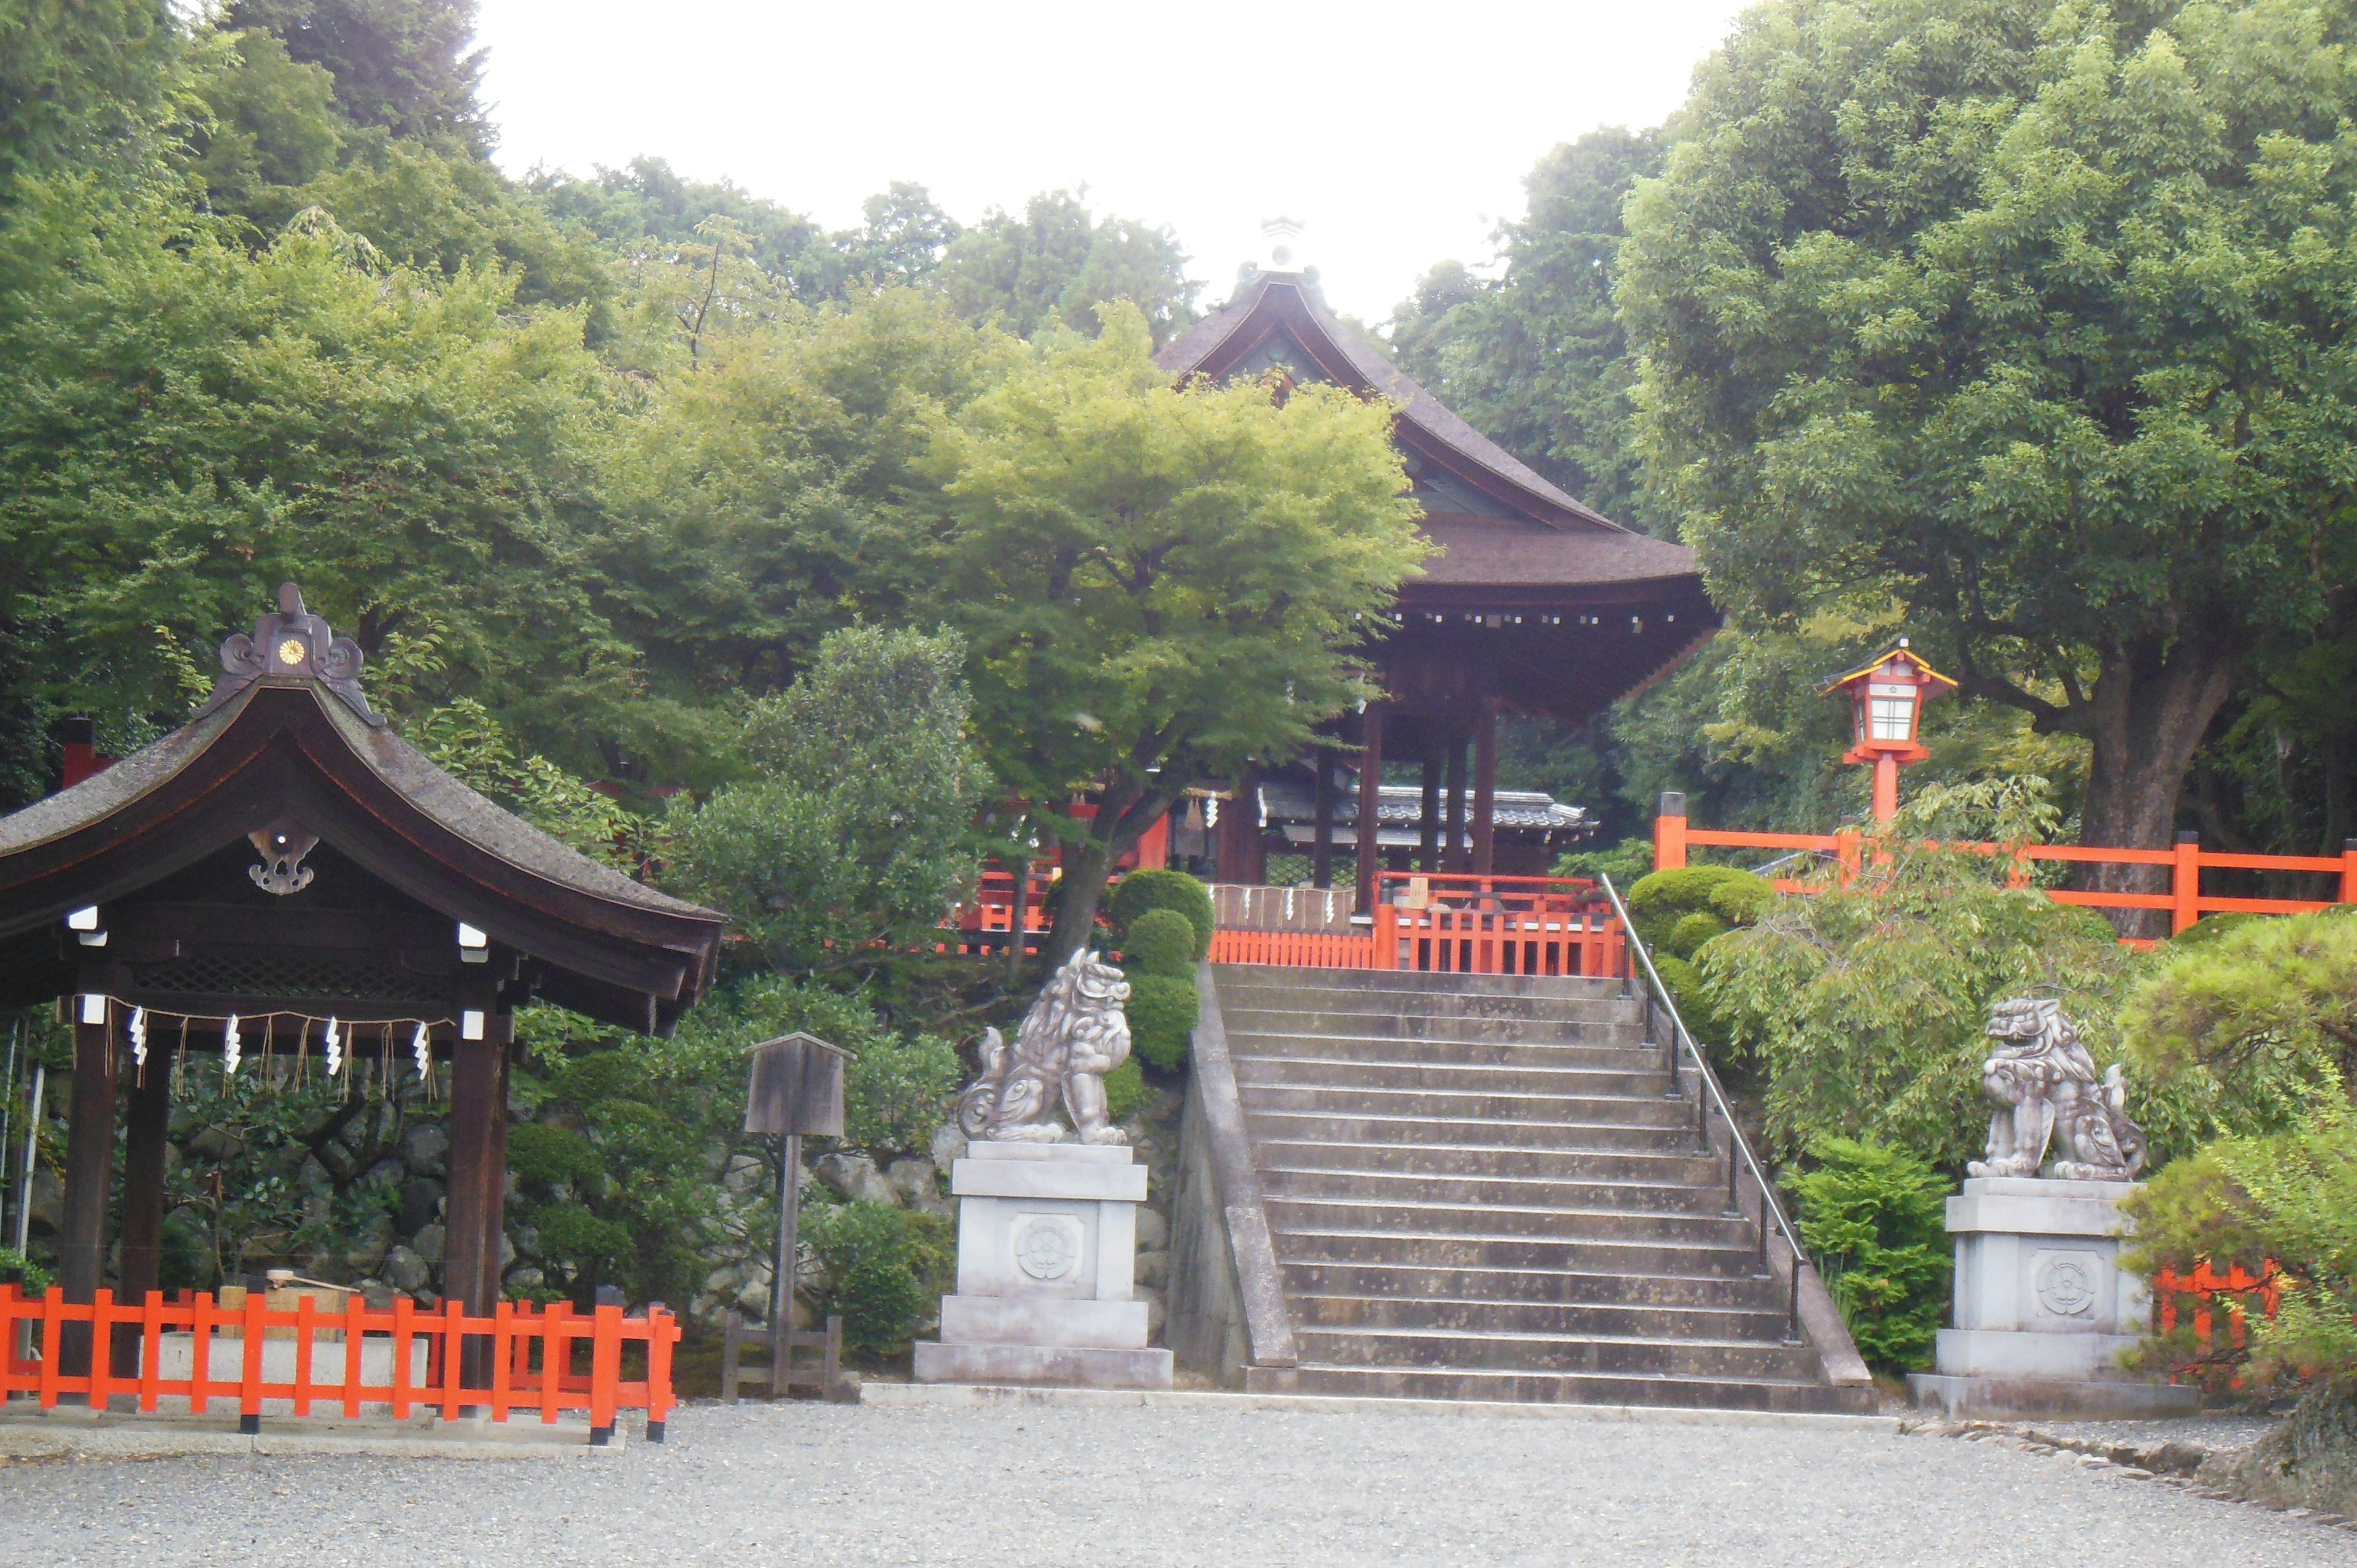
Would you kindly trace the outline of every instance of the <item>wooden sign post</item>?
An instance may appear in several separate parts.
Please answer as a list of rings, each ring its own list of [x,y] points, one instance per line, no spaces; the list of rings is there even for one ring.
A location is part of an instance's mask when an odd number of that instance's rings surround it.
[[[798,1238],[801,1141],[803,1135],[840,1136],[844,1127],[844,1065],[852,1055],[805,1032],[797,1032],[750,1047],[751,1068],[745,1132],[782,1137],[779,1177],[780,1223],[769,1310],[772,1356],[772,1398],[786,1390]]]

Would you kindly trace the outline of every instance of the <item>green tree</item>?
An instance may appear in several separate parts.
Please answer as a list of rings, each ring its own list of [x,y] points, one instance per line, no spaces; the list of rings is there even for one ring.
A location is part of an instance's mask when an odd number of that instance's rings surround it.
[[[13,0],[0,7],[0,213],[12,204],[16,182],[27,176],[51,176],[80,170],[97,175],[152,172],[169,144],[184,38],[167,0]]]
[[[945,526],[939,484],[927,467],[940,422],[1004,376],[1017,346],[958,321],[936,295],[890,287],[840,310],[779,306],[772,317],[717,341],[690,376],[681,355],[608,453],[605,514],[582,559],[617,627],[641,653],[642,698],[628,748],[662,780],[708,788],[724,779],[729,728],[716,716],[740,694],[780,691],[808,665],[822,638],[850,621],[925,625],[943,614],[929,552]]]
[[[491,145],[492,130],[478,94],[487,50],[471,47],[477,7],[474,0],[234,0],[225,16],[231,27],[264,29],[281,38],[294,59],[325,68],[333,77],[338,108],[356,126],[382,128],[401,137],[436,141],[479,156]]]
[[[1824,872],[1813,894],[1781,897],[1753,924],[1706,942],[1697,955],[1706,996],[1738,1048],[1763,1074],[1767,1144],[1789,1159],[1826,1135],[1892,1144],[1935,1166],[1953,1171],[1977,1154],[1987,1114],[1980,1081],[1986,1014],[1994,1001],[2031,989],[2060,996],[2099,1062],[2118,1059],[2117,1006],[2147,961],[2117,943],[2110,926],[2090,912],[2053,903],[2034,887],[2010,887],[2005,865],[1932,846],[1964,837],[2033,843],[2054,824],[2031,784],[2009,788],[1924,792],[1906,807],[1861,875],[1846,886]],[[2190,1150],[2199,1136],[2145,1092],[2149,1081],[2139,1075],[2134,1103],[2159,1158]]]
[[[572,313],[518,311],[511,278],[467,267],[452,279],[380,270],[331,222],[284,236],[258,257],[151,213],[110,219],[80,245],[79,261],[0,306],[0,618],[34,655],[0,674],[37,725],[64,710],[107,715],[112,748],[182,720],[217,641],[292,579],[372,657],[432,650],[413,682],[420,707],[473,691],[534,747],[580,772],[602,773],[597,719],[631,701],[630,651],[611,636],[569,564],[584,523],[598,510],[591,463],[611,427],[608,384]]]
[[[680,891],[729,911],[776,969],[793,974],[872,968],[897,950],[922,944],[974,878],[972,825],[983,779],[966,730],[969,701],[960,669],[963,650],[957,638],[859,627],[825,638],[812,668],[785,693],[753,704],[740,744],[758,778],[721,788],[702,808],[686,811],[673,823],[671,879]]]
[[[211,210],[250,218],[264,235],[274,234],[307,202],[300,189],[332,168],[348,127],[333,107],[333,79],[323,68],[292,59],[281,40],[265,32],[251,31],[214,36],[214,58],[197,83],[207,115],[191,138],[190,149]]]
[[[1649,523],[1633,432],[1636,370],[1613,300],[1623,236],[1621,208],[1636,179],[1657,173],[1664,146],[1661,134],[1607,127],[1555,148],[1527,175],[1528,216],[1499,230],[1503,272],[1496,283],[1484,282],[1453,261],[1436,265],[1391,320],[1391,338],[1403,368],[1480,429],[1597,510],[1633,527]]]
[[[1108,306],[1102,338],[1052,337],[943,432],[939,456],[954,521],[942,555],[952,613],[969,636],[977,732],[994,773],[1013,793],[1041,805],[1064,845],[1055,927],[1042,957],[1056,964],[1084,942],[1113,863],[1193,784],[1228,775],[1249,757],[1293,756],[1326,720],[1369,693],[1353,655],[1422,554],[1387,406],[1316,385],[1282,396],[1265,384],[1175,388],[1153,362],[1146,322],[1135,306]],[[1092,789],[1092,815],[1060,814],[1060,804]]]
[[[1092,336],[1099,328],[1099,305],[1127,301],[1139,309],[1157,346],[1193,320],[1192,301],[1198,286],[1185,277],[1186,258],[1169,231],[1115,217],[1095,219],[1078,196],[1060,190],[1034,196],[1020,217],[994,208],[978,224],[952,239],[942,261],[939,282],[961,314],[974,321],[993,320],[1027,339],[1053,326]]]
[[[1656,481],[1699,549],[1717,599],[1743,621],[1788,623],[1818,608],[1899,604],[1916,637],[1976,695],[2092,741],[2083,842],[2142,847],[2167,843],[2186,766],[2256,639],[2314,625],[2352,572],[2348,290],[2357,276],[2348,9],[2273,0],[2156,5],[2118,13],[2066,0],[1875,0],[1855,5],[1785,0],[1752,10],[1698,74],[1664,173],[1631,197],[1619,299],[1644,360],[1641,424]]]

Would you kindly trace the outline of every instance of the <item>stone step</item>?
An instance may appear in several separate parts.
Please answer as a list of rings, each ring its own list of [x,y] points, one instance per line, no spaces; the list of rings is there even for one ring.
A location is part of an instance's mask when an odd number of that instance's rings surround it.
[[[1623,1150],[1675,1153],[1694,1143],[1687,1127],[1606,1122],[1504,1121],[1253,1107],[1246,1090],[1248,1122],[1255,1139],[1322,1143],[1380,1142],[1608,1152]]]
[[[1691,1127],[1695,1116],[1688,1102],[1658,1095],[1632,1096],[1468,1092],[1413,1088],[1279,1083],[1240,1085],[1241,1101],[1248,1117],[1263,1112],[1318,1112],[1333,1115],[1387,1117],[1414,1116],[1505,1123],[1608,1123],[1620,1127],[1665,1129]]]
[[[1690,1305],[1658,1305],[1616,1302],[1565,1303],[1386,1295],[1323,1294],[1307,1292],[1290,1295],[1296,1329],[1396,1329],[1445,1328],[1487,1334],[1632,1338],[1695,1337],[1716,1340],[1783,1344],[1791,1325],[1783,1305],[1713,1307]]]
[[[1282,966],[1224,964],[1212,967],[1220,989],[1306,991],[1341,994],[1422,995],[1449,998],[1572,1000],[1618,998],[1623,992],[1623,982],[1617,977],[1534,976],[1379,970],[1309,970]]]
[[[1387,1230],[1308,1226],[1286,1228],[1271,1216],[1276,1252],[1281,1262],[1308,1262],[1385,1263],[1413,1267],[1532,1269],[1721,1278],[1748,1278],[1764,1273],[1756,1246],[1664,1240],[1630,1240],[1551,1236],[1506,1236],[1461,1230]]]
[[[1441,1327],[1387,1329],[1295,1329],[1300,1359],[1328,1365],[1377,1368],[1426,1368],[1803,1381],[1816,1376],[1817,1361],[1806,1346],[1693,1337],[1617,1337],[1478,1333]]]
[[[1340,1088],[1421,1089],[1454,1092],[1561,1094],[1664,1098],[1671,1082],[1666,1072],[1591,1067],[1575,1058],[1564,1064],[1512,1065],[1447,1060],[1401,1061],[1323,1055],[1237,1054],[1232,1051],[1231,1058],[1239,1084],[1303,1084]]]
[[[1603,1305],[1719,1311],[1760,1311],[1788,1316],[1787,1286],[1770,1276],[1672,1275],[1564,1268],[1433,1266],[1415,1263],[1280,1259],[1280,1271],[1287,1297],[1360,1296],[1393,1299],[1458,1299],[1499,1303]]]
[[[1459,1040],[1383,1035],[1308,1035],[1273,1033],[1229,1027],[1228,1036],[1232,1054],[1297,1060],[1332,1059],[1377,1063],[1515,1067],[1556,1067],[1607,1071],[1665,1073],[1665,1054],[1660,1047],[1631,1042],[1618,1045],[1519,1039]]]
[[[1724,1161],[1701,1154],[1690,1141],[1672,1138],[1664,1147],[1616,1150],[1575,1150],[1559,1147],[1354,1138],[1340,1141],[1308,1136],[1309,1119],[1297,1119],[1301,1122],[1288,1134],[1254,1138],[1254,1165],[1260,1169],[1307,1168],[1392,1175],[1590,1181],[1709,1187],[1724,1180]]]
[[[1585,1010],[1562,1016],[1530,1018],[1503,1015],[1424,1015],[1388,1009],[1314,1005],[1301,1002],[1260,1004],[1222,996],[1222,1015],[1232,1033],[1293,1035],[1381,1035],[1458,1040],[1503,1039],[1546,1042],[1634,1045],[1641,1039],[1641,1019],[1633,1013],[1579,1004]]]
[[[1448,1369],[1383,1369],[1307,1362],[1297,1369],[1248,1369],[1246,1390],[1351,1396],[1604,1404],[1697,1409],[1755,1410],[1797,1412],[1867,1412],[1872,1408],[1873,1389],[1837,1389],[1811,1380],[1783,1381]]]
[[[1697,1187],[1689,1181],[1662,1182],[1415,1173],[1383,1170],[1333,1168],[1322,1165],[1289,1164],[1260,1166],[1262,1191],[1272,1197],[1358,1199],[1388,1203],[1531,1206],[1578,1210],[1614,1210],[1720,1216],[1727,1209],[1723,1183]]]
[[[1717,1213],[1662,1212],[1623,1208],[1578,1208],[1544,1205],[1401,1203],[1383,1198],[1269,1196],[1264,1200],[1272,1229],[1283,1232],[1318,1230],[1429,1234],[1443,1233],[1490,1238],[1526,1238],[1639,1242],[1663,1241],[1737,1248],[1744,1245],[1751,1230],[1748,1220]]]

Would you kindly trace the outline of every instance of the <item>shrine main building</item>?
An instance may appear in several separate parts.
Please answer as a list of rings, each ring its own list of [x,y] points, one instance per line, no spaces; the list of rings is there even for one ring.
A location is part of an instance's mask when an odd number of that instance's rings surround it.
[[[1383,349],[1329,312],[1306,273],[1264,270],[1243,283],[1227,304],[1166,347],[1157,362],[1177,379],[1279,376],[1294,383],[1328,382],[1388,400],[1397,411],[1394,433],[1424,515],[1420,530],[1439,550],[1401,590],[1390,632],[1372,650],[1387,699],[1346,720],[1307,769],[1316,826],[1310,846],[1316,882],[1325,886],[1337,845],[1378,844],[1379,854],[1356,856],[1359,909],[1372,907],[1382,846],[1405,836],[1382,833],[1384,821],[1412,819],[1416,841],[1388,851],[1396,868],[1487,873],[1546,869],[1498,864],[1496,763],[1500,715],[1509,713],[1577,724],[1672,668],[1708,639],[1718,625],[1690,550],[1620,525],[1574,499],[1490,441],[1399,370]],[[1266,881],[1260,778],[1245,778],[1217,826],[1221,881]],[[1384,769],[1414,761],[1421,793],[1412,812],[1383,800]]]

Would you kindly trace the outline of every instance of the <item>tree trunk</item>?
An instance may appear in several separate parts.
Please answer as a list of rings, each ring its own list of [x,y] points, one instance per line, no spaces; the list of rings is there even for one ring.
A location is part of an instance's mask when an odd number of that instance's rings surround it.
[[[2093,756],[2081,843],[2088,846],[2167,850],[2172,842],[2179,791],[2197,747],[2229,693],[2239,650],[2208,639],[2180,639],[2172,646],[2158,636],[2105,647],[2101,671],[2091,694]],[[2104,865],[2092,867],[2085,885],[2103,891],[2156,893],[2166,891],[2165,867]],[[2151,937],[2169,935],[2168,917],[2158,910],[2109,910],[2123,936]]]
[[[1063,840],[1062,874],[1057,887],[1055,921],[1041,953],[1041,972],[1051,974],[1089,940],[1103,890],[1120,850],[1114,842],[1092,833]]]

